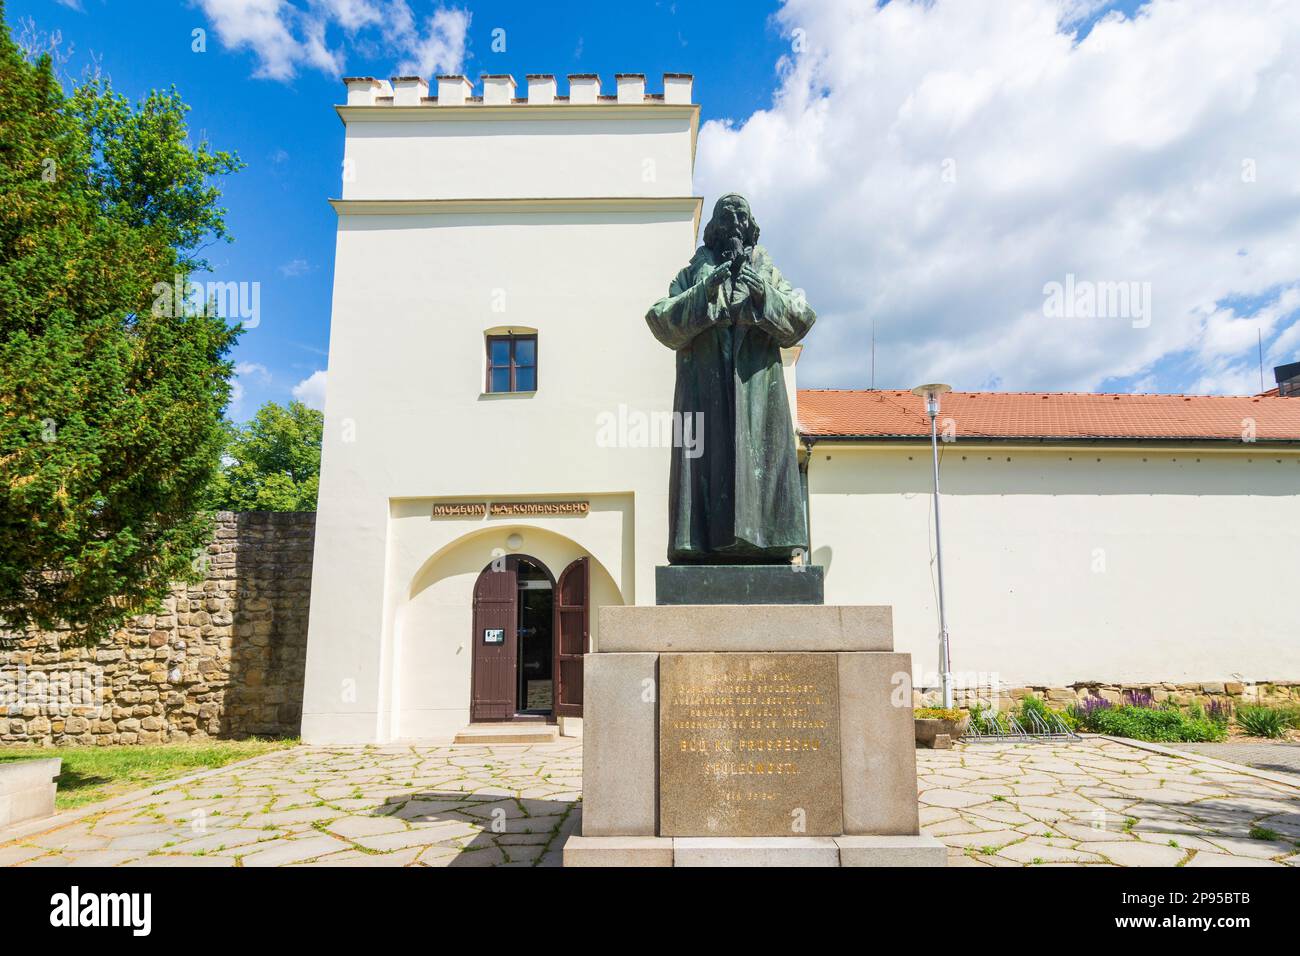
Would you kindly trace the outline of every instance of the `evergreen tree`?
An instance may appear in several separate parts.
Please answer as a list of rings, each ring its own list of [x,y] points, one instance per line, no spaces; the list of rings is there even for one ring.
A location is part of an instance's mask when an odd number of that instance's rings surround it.
[[[217,469],[224,436],[221,416],[229,397],[229,353],[238,332],[208,310],[179,315],[155,306],[159,292],[206,265],[194,252],[205,242],[228,238],[212,177],[232,172],[241,165],[233,155],[189,143],[184,104],[176,90],[152,93],[135,108],[102,81],[93,79],[67,95],[55,78],[48,55],[28,63],[12,41],[0,0],[0,347],[0,619],[10,629],[67,624],[84,640],[95,640],[130,615],[155,606],[174,580],[193,579],[193,560],[210,535],[210,518],[199,509]]]

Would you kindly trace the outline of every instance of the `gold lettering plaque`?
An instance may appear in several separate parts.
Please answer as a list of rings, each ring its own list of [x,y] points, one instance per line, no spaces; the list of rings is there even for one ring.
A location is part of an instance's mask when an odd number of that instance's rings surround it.
[[[437,518],[452,517],[456,518],[464,517],[483,518],[487,512],[487,502],[471,502],[469,503],[435,503],[432,507],[432,517]]]
[[[584,501],[521,501],[499,502],[435,503],[432,507],[432,518],[530,517],[567,516],[586,516],[590,511],[590,502]]]
[[[665,653],[659,662],[660,836],[822,836],[842,834],[842,797],[837,658],[830,653]]]
[[[493,502],[490,506],[490,515],[494,517],[505,516],[543,516],[586,515],[590,510],[589,501],[536,501],[532,502]]]

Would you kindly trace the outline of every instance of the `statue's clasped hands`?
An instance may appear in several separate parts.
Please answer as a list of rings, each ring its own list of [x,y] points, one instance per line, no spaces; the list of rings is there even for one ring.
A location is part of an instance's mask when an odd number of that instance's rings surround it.
[[[762,276],[748,263],[743,263],[736,277],[736,286],[746,288],[749,297],[756,305],[762,306],[765,300],[766,289]],[[716,267],[705,280],[708,293],[711,295],[724,285],[731,276],[731,264],[724,262]]]
[[[761,307],[765,300],[766,287],[764,281],[758,273],[748,262],[741,266],[737,279],[737,284],[745,286],[748,290],[749,297],[754,304]]]
[[[729,263],[724,262],[714,268],[705,280],[707,291],[711,297],[718,289],[723,287],[730,276],[731,269]]]

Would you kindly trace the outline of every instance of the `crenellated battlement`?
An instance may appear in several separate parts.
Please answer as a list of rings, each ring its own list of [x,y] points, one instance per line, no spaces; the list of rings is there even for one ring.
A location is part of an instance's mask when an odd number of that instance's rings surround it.
[[[524,91],[510,74],[482,74],[476,87],[464,74],[436,75],[436,96],[423,76],[398,76],[386,81],[368,77],[347,77],[347,104],[335,107],[346,128],[342,201],[431,201],[571,199],[633,199],[690,197],[700,110],[692,101],[692,76],[665,73],[663,93],[649,94],[643,74],[616,74],[613,93],[602,93],[601,78],[594,74],[572,74],[558,82],[553,74],[528,74]]]
[[[663,93],[646,93],[646,74],[615,73],[614,94],[602,94],[600,77],[596,74],[568,74],[568,95],[560,95],[555,74],[527,74],[527,94],[522,97],[511,74],[482,74],[480,93],[469,78],[461,74],[443,74],[435,77],[436,95],[430,95],[430,84],[425,78],[416,76],[395,77],[385,80],[367,76],[342,78],[347,90],[347,106],[401,107],[406,106],[434,107],[588,105],[691,105],[693,76],[685,73],[663,73]]]

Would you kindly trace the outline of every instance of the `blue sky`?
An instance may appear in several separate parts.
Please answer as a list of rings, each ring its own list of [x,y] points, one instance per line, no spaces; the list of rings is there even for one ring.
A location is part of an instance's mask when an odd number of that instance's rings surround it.
[[[226,51],[201,8],[167,0],[82,0],[79,10],[47,0],[8,0],[9,24],[29,15],[43,31],[58,31],[75,53],[66,70],[76,76],[93,53],[118,90],[132,97],[174,83],[192,107],[191,128],[219,147],[236,151],[248,167],[225,181],[223,190],[233,244],[215,246],[206,251],[216,278],[261,282],[261,322],[244,334],[235,357],[247,369],[240,379],[244,394],[232,415],[247,418],[263,400],[288,401],[293,386],[326,364],[336,216],[325,200],[338,195],[344,130],[332,107],[345,93],[336,76],[306,68],[286,82],[253,77],[258,58],[249,51]],[[474,3],[464,71],[475,79],[482,72],[514,73],[521,84],[527,72],[598,72],[609,85],[616,71],[646,72],[655,92],[661,72],[694,72],[704,118],[747,115],[771,96],[774,63],[786,47],[766,18],[776,3],[746,2],[743,16],[720,5],[700,3],[495,3]],[[347,74],[393,76],[393,58],[348,50]],[[208,29],[207,52],[191,53],[193,28]],[[506,52],[492,52],[492,30],[506,28]],[[709,40],[720,28],[728,32],[726,45]]]
[[[174,84],[192,107],[191,129],[248,164],[222,184],[234,243],[207,249],[217,279],[261,283],[260,321],[240,342],[236,419],[245,419],[265,400],[288,401],[297,385],[325,367],[336,217],[325,200],[338,195],[343,127],[331,107],[343,98],[340,74],[390,76],[414,56],[431,72],[574,73],[645,72],[654,92],[664,71],[692,72],[702,117],[696,191],[707,199],[733,187],[749,194],[775,258],[820,314],[799,372],[803,386],[865,386],[872,323],[877,326],[879,384],[887,388],[944,378],[960,388],[1243,392],[1258,390],[1257,340],[1263,334],[1268,366],[1300,358],[1300,144],[1298,24],[1295,10],[1244,0],[1230,15],[1211,0],[940,0],[881,4],[828,0],[435,3],[417,0],[7,0],[7,20],[61,34],[74,78],[93,60],[127,96]],[[1154,322],[1045,318],[1044,287],[1066,278],[1151,284]],[[469,18],[463,37],[429,25],[447,15]],[[410,12],[412,26],[397,38],[394,5]],[[206,30],[206,51],[193,52],[195,29]],[[505,51],[492,49],[495,30],[505,30]]]

